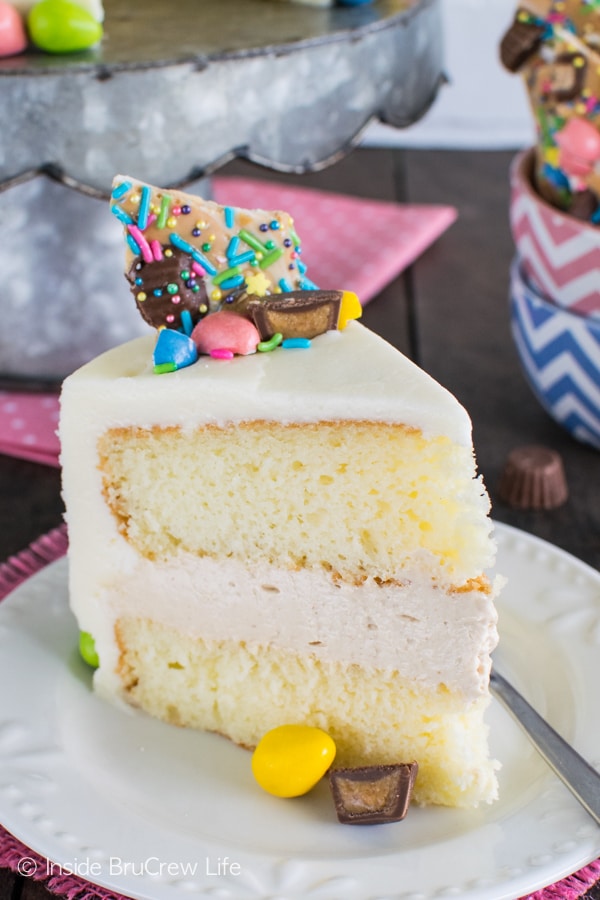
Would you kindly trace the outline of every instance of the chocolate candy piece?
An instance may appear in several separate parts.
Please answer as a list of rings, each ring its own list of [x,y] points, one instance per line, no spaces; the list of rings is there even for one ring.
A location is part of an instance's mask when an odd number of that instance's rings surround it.
[[[574,100],[582,93],[585,83],[587,63],[586,58],[580,52],[559,54],[553,61],[540,65],[536,70],[535,76],[541,97],[554,102],[563,102]]]
[[[579,192],[572,195],[571,201],[568,210],[569,214],[575,218],[584,221],[589,221],[600,205],[598,198],[593,191],[587,189]]]
[[[268,340],[274,334],[281,333],[284,340],[290,338],[312,338],[337,327],[338,316],[343,292],[334,290],[299,290],[255,299],[249,303],[248,310],[260,334],[262,341]]]
[[[253,294],[249,294],[244,288],[240,290],[230,292],[222,301],[221,309],[238,314],[252,320],[252,316],[249,307],[258,300],[257,296]]]
[[[382,824],[400,821],[406,816],[418,770],[418,763],[408,763],[332,769],[329,773],[329,781],[339,821],[344,824]]]
[[[136,304],[146,322],[156,328],[165,327],[178,329],[181,325],[181,313],[185,310],[189,311],[193,325],[208,311],[208,301],[203,280],[194,276],[189,255],[176,248],[162,247],[160,259],[147,262],[137,256],[131,265],[127,275]]]
[[[513,508],[538,510],[555,508],[567,501],[568,490],[561,457],[557,452],[543,446],[529,445],[516,448],[510,453],[501,476],[498,491],[499,498]]]
[[[515,20],[502,39],[500,46],[500,59],[504,66],[511,72],[517,72],[537,49],[541,42],[544,30],[542,26],[526,20],[526,14],[518,13]]]

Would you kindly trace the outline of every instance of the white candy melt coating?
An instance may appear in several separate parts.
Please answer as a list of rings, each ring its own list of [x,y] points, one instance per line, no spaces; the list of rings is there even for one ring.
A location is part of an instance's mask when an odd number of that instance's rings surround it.
[[[313,340],[310,350],[283,349],[225,361],[202,358],[195,365],[159,377],[152,370],[153,335],[140,338],[101,355],[66,379],[63,390],[69,402],[69,418],[60,425],[69,452],[85,452],[87,461],[94,458],[89,449],[107,428],[122,426],[179,426],[187,430],[207,423],[220,425],[258,419],[283,422],[314,422],[324,420],[372,420],[403,424],[421,430],[426,439],[445,434],[456,443],[470,447],[472,422],[456,398],[397,350],[357,322],[350,322],[344,331],[331,331]]]

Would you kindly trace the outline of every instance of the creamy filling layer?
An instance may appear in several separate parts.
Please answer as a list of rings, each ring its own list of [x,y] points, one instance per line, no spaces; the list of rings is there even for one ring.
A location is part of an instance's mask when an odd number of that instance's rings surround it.
[[[448,593],[434,586],[415,568],[405,585],[379,584],[371,579],[358,586],[333,580],[329,575],[306,571],[278,570],[266,565],[251,568],[235,560],[217,560],[181,554],[167,562],[138,559],[135,565],[88,589],[86,600],[75,608],[81,627],[94,635],[102,664],[97,676],[97,687],[107,693],[118,693],[118,650],[114,635],[114,623],[122,616],[149,619],[207,641],[227,640],[279,648],[294,654],[381,670],[393,670],[415,682],[415,687],[436,689],[440,684],[472,701],[487,692],[491,651],[497,642],[496,617],[492,594],[477,590]]]

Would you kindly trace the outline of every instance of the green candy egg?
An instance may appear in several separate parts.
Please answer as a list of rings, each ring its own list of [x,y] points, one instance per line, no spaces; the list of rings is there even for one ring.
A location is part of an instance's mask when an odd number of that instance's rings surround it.
[[[31,40],[39,48],[50,53],[66,53],[79,51],[91,47],[101,39],[103,32],[102,25],[85,9],[70,0],[40,0],[30,11],[27,17],[27,26]]]
[[[80,654],[84,661],[93,668],[98,668],[100,663],[98,655],[96,651],[94,638],[87,632],[81,630],[79,637],[79,648]]]

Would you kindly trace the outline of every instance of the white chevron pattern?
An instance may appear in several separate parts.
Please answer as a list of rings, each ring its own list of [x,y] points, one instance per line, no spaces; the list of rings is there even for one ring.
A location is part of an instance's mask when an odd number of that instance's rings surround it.
[[[600,319],[600,267],[589,269],[565,283],[561,283],[554,278],[544,259],[539,255],[536,244],[527,234],[519,242],[519,252],[521,256],[527,259],[527,268],[530,274],[535,277],[542,292],[549,298],[560,297],[561,305],[570,308],[580,305],[588,300],[589,313]]]
[[[553,238],[539,209],[526,194],[521,193],[511,207],[511,221],[513,230],[517,230],[521,225],[524,217],[528,220],[546,256],[552,260],[556,268],[560,268],[576,260],[585,253],[595,250],[600,254],[600,228],[597,241],[593,240],[593,234],[589,234],[591,227],[579,230],[571,237],[566,237],[559,243]],[[557,214],[557,229],[559,219]]]
[[[534,299],[531,293],[523,286],[515,291],[513,283],[513,301],[519,304],[519,315],[521,328],[525,329],[529,351],[538,354],[549,344],[569,334],[596,368],[600,371],[600,323],[592,322],[556,307],[556,313],[547,318],[541,324],[533,325],[532,314],[542,308],[552,309],[551,304]]]
[[[519,172],[512,174],[512,191],[510,211],[510,223],[517,250],[525,272],[537,285],[543,294],[560,305],[600,319],[600,228],[579,221],[553,209],[535,196],[527,186],[523,184]]]
[[[511,274],[511,326],[516,347],[526,375],[541,403],[551,416],[580,440],[600,449],[600,322],[572,314],[539,299],[524,282],[518,264],[515,260]]]

